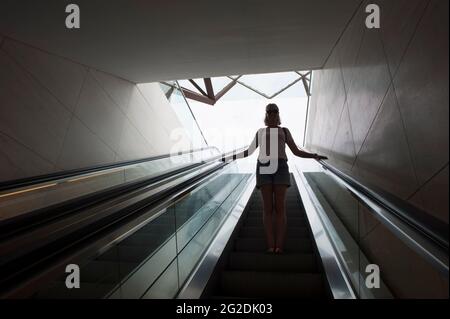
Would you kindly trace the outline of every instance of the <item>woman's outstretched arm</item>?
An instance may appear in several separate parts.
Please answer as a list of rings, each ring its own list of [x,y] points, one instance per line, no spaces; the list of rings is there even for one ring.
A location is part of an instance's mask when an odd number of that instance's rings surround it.
[[[254,139],[252,141],[249,145],[247,149],[238,153],[234,155],[230,155],[222,159],[225,161],[232,159],[238,159],[247,157],[253,154],[258,146],[258,131],[255,135]]]
[[[301,150],[296,144],[289,130],[287,128],[286,131],[287,134],[286,139],[286,143],[289,147],[293,154],[299,157],[305,158],[322,159],[324,160],[329,159],[325,156],[322,156],[315,153],[311,153]]]

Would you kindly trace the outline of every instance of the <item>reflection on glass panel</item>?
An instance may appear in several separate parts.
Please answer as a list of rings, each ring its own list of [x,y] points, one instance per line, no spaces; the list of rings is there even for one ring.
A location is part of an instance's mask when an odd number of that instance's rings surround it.
[[[170,299],[174,297],[178,292],[180,288],[178,278],[178,273],[177,260],[174,260],[157,280],[145,294],[142,298],[145,299]]]
[[[65,282],[67,274],[65,274],[45,287],[40,291],[36,293],[33,297],[39,299],[73,299],[84,298],[89,299],[94,298],[101,298],[114,290],[115,286],[120,280],[120,267],[127,267],[128,265],[120,265],[114,261],[106,260],[96,260],[80,267],[80,287],[75,289],[68,289]],[[109,253],[111,257],[118,254],[117,249],[112,249]]]
[[[212,177],[201,186],[163,210],[156,213],[157,217],[145,222],[125,237],[108,248],[80,264],[80,275],[81,281],[79,289],[67,289],[65,283],[66,273],[61,274],[59,278],[42,288],[34,297],[39,298],[112,298],[116,299],[141,298],[173,298],[201,258],[203,253],[238,200],[251,174],[239,174],[240,168],[234,163],[224,168],[222,173]]]
[[[360,278],[359,267],[361,257],[359,248],[357,244],[358,238],[358,203],[356,200],[352,201],[352,196],[333,181],[327,174],[319,172],[304,173],[306,178],[317,199],[318,199],[328,218],[324,220],[324,223],[331,222],[327,225],[329,229],[335,229],[335,232],[330,232],[330,235],[333,239],[335,246],[343,258],[346,265],[351,276],[353,283],[358,295],[360,295],[359,288],[359,282]]]
[[[192,228],[196,230],[188,235],[181,234],[184,245],[178,248],[182,249],[178,256],[179,262],[179,280],[181,285],[185,282],[208,247],[223,222],[230,212],[232,208],[236,203],[245,186],[245,182],[250,175],[236,174],[225,174],[227,175],[219,184],[228,180],[229,185],[225,193],[220,195],[217,199],[220,203],[219,205],[213,205],[214,211],[210,212],[207,218],[201,218],[202,226],[198,227],[197,221],[193,221]]]
[[[192,149],[204,147],[206,146],[206,142],[190,109],[189,105],[180,90],[176,88],[171,95],[169,101],[173,109],[177,115],[183,127],[191,142],[191,147]]]
[[[326,173],[317,172],[313,173],[306,173],[305,175],[308,180],[315,188],[319,193],[319,191],[330,207],[337,215],[338,217],[355,240],[358,240],[358,202],[347,189],[340,185]]]
[[[361,243],[361,239],[364,233],[376,225],[375,219],[362,219],[361,214],[367,209],[355,195],[342,184],[337,181],[317,163],[310,161],[307,165],[305,160],[296,160],[296,166],[302,168],[304,177],[326,215],[321,217],[322,221],[335,249],[340,257],[352,283],[355,292],[359,298],[392,298],[392,293],[386,284],[382,275],[380,279],[380,287],[376,289],[371,289],[365,285],[367,276],[366,267],[374,262],[371,253],[365,250]],[[370,224],[366,224],[369,220]]]
[[[151,255],[143,262],[128,276],[124,279],[120,286],[121,298],[132,299],[140,298],[172,261],[176,255],[176,243],[175,236],[170,236],[168,240],[157,249],[154,254]]]
[[[27,212],[59,203],[88,194],[103,190],[129,182],[142,180],[162,175],[171,171],[190,164],[198,163],[213,156],[218,154],[217,150],[212,148],[199,151],[157,159],[149,160],[144,162],[113,168],[103,170],[98,172],[88,173],[72,177],[63,178],[58,180],[16,189],[0,192],[0,220],[5,219],[23,214]]]
[[[169,91],[173,90],[173,87],[170,85],[163,83],[159,83],[162,90],[166,96],[167,97],[169,98],[168,93]],[[166,83],[168,83],[167,81]]]
[[[65,275],[48,286],[43,288],[36,297],[41,298],[75,298],[79,297],[94,298],[103,298],[112,293],[120,286],[120,293],[114,297],[129,298],[139,298],[148,289],[151,284],[176,256],[176,246],[174,237],[175,229],[175,218],[173,208],[168,208],[159,216],[93,259],[88,261],[80,267],[80,289],[68,289],[65,285]]]
[[[176,89],[175,90],[174,92],[171,96],[170,100],[169,100],[174,110],[181,122],[188,131],[191,132],[193,128],[194,124],[194,120],[191,113],[190,112],[186,102],[180,90]]]
[[[209,218],[214,214],[216,210],[223,202],[231,192],[242,179],[242,175],[222,174],[206,185],[195,192],[190,197],[176,205],[175,204],[175,209],[177,220],[177,235],[178,251],[182,250],[184,247]]]
[[[380,282],[380,288],[374,289],[369,289],[365,284],[367,274],[365,270],[367,265],[372,264],[360,246],[361,226],[360,216],[361,204],[357,198],[345,187],[337,182],[331,176],[324,172],[312,172],[304,174],[319,201],[324,209],[331,224],[329,228],[336,231],[329,234],[333,239],[336,249],[338,249],[347,267],[357,294],[361,298],[388,298],[393,297],[382,279]]]

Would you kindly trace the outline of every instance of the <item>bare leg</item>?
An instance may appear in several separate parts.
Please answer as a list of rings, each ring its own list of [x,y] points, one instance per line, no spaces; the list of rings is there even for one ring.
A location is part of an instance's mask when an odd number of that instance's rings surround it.
[[[276,220],[276,241],[275,239],[276,246],[276,250],[282,252],[284,248],[285,239],[286,233],[286,213],[285,208],[287,185],[274,185],[275,200]]]
[[[261,185],[261,192],[263,200],[263,220],[266,237],[267,246],[269,250],[274,250],[275,246],[273,231],[272,212],[273,214],[273,189],[272,185]]]

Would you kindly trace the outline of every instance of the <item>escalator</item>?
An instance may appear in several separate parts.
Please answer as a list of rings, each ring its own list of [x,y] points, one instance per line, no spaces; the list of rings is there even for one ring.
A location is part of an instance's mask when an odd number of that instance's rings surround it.
[[[223,187],[225,183],[229,183],[233,187],[241,181],[237,176],[231,179],[223,175],[211,181],[205,186],[200,188],[187,197],[165,209],[162,214],[144,225],[130,235],[113,245],[98,256],[84,262],[84,266],[79,270],[83,274],[79,289],[68,290],[63,279],[56,280],[36,294],[34,298],[103,298],[113,296],[120,293],[128,298],[137,298],[149,296],[147,292],[140,296],[138,284],[141,278],[148,282],[152,282],[151,273],[157,279],[157,263],[164,263],[164,259],[170,255],[174,256],[175,250],[183,250],[180,246],[187,245],[186,232],[195,232],[200,227],[196,225],[204,212],[211,216],[214,211],[212,201],[224,197]],[[153,272],[140,270],[144,268],[155,268]],[[121,289],[116,289],[119,284]],[[139,275],[140,271],[145,275]]]
[[[321,266],[308,225],[305,212],[294,181],[291,176],[292,187],[288,188],[286,200],[287,227],[285,249],[282,254],[270,254],[266,252],[267,246],[265,242],[263,223],[262,200],[258,191],[254,191],[248,203],[248,209],[244,216],[242,225],[237,231],[237,237],[234,241],[234,247],[229,255],[227,265],[220,275],[220,281],[215,292],[217,298],[327,298],[326,285]]]
[[[186,233],[196,227],[191,221],[197,221],[202,215],[201,210],[213,212],[214,200],[224,199],[228,194],[245,176],[234,177],[220,160],[220,154],[214,149],[209,148],[185,153],[173,154],[135,161],[37,177],[33,180],[23,180],[1,185],[0,205],[2,209],[0,219],[0,267],[2,274],[0,281],[0,293],[3,298],[107,298],[118,285],[142,267],[142,263],[151,257],[162,265],[158,257],[172,258],[178,253],[171,250],[177,240],[185,240]],[[63,280],[66,276],[65,267],[72,264],[79,265],[82,275],[82,289],[68,290]],[[151,285],[151,277],[147,283]]]
[[[448,232],[439,222],[421,217],[421,213],[382,193],[374,193],[323,163],[315,163],[313,169],[305,170],[305,162],[291,161],[291,186],[287,193],[287,236],[283,254],[266,254],[262,216],[262,200],[255,186],[254,164],[250,162],[250,169],[241,161],[221,162],[222,155],[215,148],[188,152],[51,175],[0,186],[0,273],[0,298],[70,299],[77,298],[143,299],[150,298],[291,298],[324,299],[387,298],[401,296],[408,288],[391,277],[403,269],[391,267],[392,262],[378,250],[368,246],[361,232],[362,211],[390,231],[393,248],[403,245],[415,253],[407,255],[406,262],[427,264],[430,278],[438,276],[448,288]],[[366,265],[378,263],[383,270],[381,286],[374,290],[364,286]],[[79,284],[69,289],[67,267],[74,265],[79,269]]]
[[[177,296],[180,299],[192,298],[233,299],[237,298],[332,299],[448,298],[448,225],[433,218],[406,202],[374,187],[361,184],[325,162],[309,162],[303,159],[291,159],[291,186],[288,190],[286,203],[287,225],[287,235],[284,254],[268,254],[264,236],[262,202],[259,192],[252,185],[244,194],[229,219],[211,242],[210,247],[196,269]],[[373,285],[372,278],[377,278]]]

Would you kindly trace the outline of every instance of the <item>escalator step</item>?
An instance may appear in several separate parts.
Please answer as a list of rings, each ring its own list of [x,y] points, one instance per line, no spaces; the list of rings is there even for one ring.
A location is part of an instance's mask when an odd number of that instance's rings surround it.
[[[286,215],[298,215],[305,216],[305,212],[304,211],[297,208],[295,209],[287,209],[286,211]],[[263,209],[261,208],[253,208],[248,211],[249,214],[255,214],[262,215],[263,213]],[[275,215],[276,214],[275,211],[271,214]]]
[[[229,255],[226,270],[222,271],[219,287],[214,296],[220,297],[237,298],[321,298],[326,297],[326,290],[323,276],[320,271],[313,249],[313,243],[310,236],[307,217],[298,193],[295,187],[290,187],[287,192],[286,201],[287,229],[285,249],[284,254],[266,254],[266,245],[263,222],[263,202],[259,191],[254,191],[247,205],[247,211],[241,227],[238,231],[238,236],[234,243],[234,249]]]
[[[298,214],[305,214],[304,210],[299,208],[300,207],[296,207],[292,208],[286,208],[286,214],[293,214],[291,213]],[[257,212],[262,214],[263,212],[263,208],[261,207],[252,207],[248,210],[249,214],[251,212]],[[273,210],[273,214],[276,214],[275,210],[274,212]]]
[[[241,238],[263,238],[265,235],[264,228],[261,226],[245,226],[240,229],[240,233],[239,233]],[[287,224],[286,238],[298,238],[298,237],[302,238],[309,237],[309,233],[307,228],[305,227],[295,227],[290,224]]]
[[[281,273],[265,272],[243,271],[226,271],[222,273],[221,282],[221,293],[224,295],[252,298],[320,298],[324,297],[324,292],[323,279],[321,274],[298,273]]]
[[[287,211],[292,210],[303,210],[301,206],[296,202],[287,202],[285,207]],[[264,206],[263,205],[262,201],[260,201],[250,204],[249,208],[252,210],[255,209],[262,210]]]
[[[232,270],[259,271],[282,272],[305,272],[314,273],[318,271],[317,268],[316,261],[313,254],[284,254],[278,255],[262,253],[253,253],[231,252],[228,267]]]
[[[287,224],[288,226],[299,227],[304,227],[308,224],[307,223],[305,219],[300,217],[292,217],[287,219]],[[263,221],[262,217],[249,217],[245,219],[244,223],[244,227],[247,226],[263,226]]]
[[[257,218],[262,220],[263,216],[262,212],[255,213],[251,212],[249,212],[249,214],[245,217],[248,218]],[[297,214],[287,213],[286,216],[287,219],[294,219],[299,218],[305,220],[305,216],[301,215],[302,214]],[[274,215],[272,215],[272,217],[275,221],[276,216]]]
[[[235,242],[235,251],[242,252],[265,252],[267,248],[266,247],[266,243],[264,238],[238,238]],[[288,238],[285,245],[285,252],[288,253],[312,253],[312,244],[309,238],[296,239],[292,239]]]

